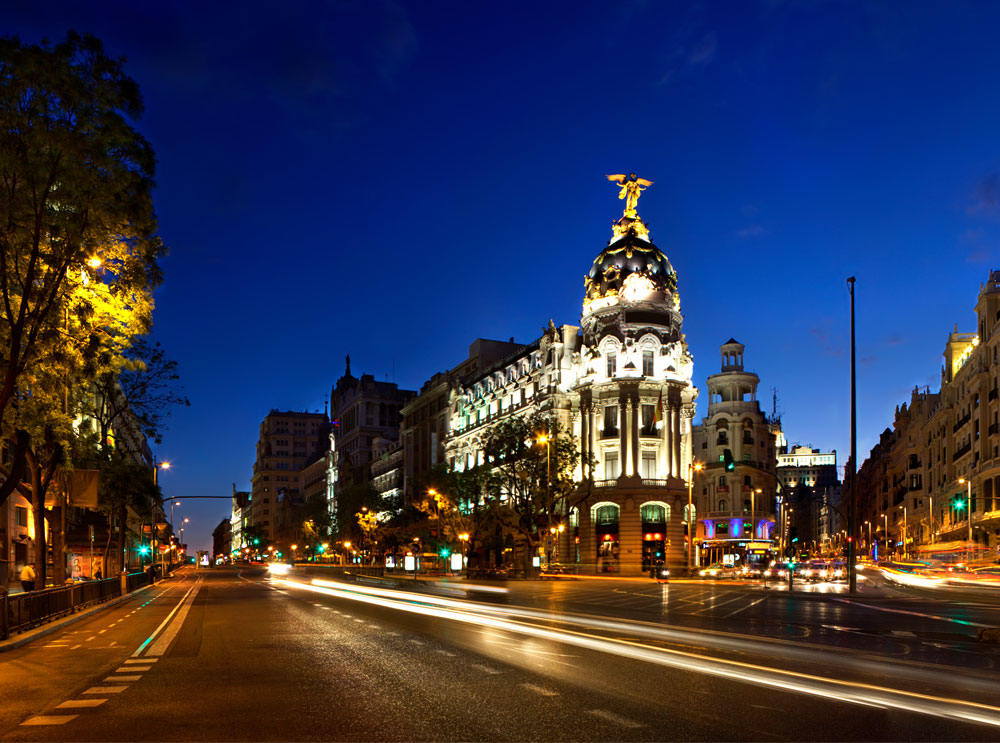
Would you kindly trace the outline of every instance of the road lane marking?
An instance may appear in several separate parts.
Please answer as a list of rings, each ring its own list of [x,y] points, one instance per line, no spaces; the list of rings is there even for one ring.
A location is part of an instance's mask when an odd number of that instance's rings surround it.
[[[180,616],[182,624],[192,603],[187,603],[188,598],[193,592],[197,593],[203,579],[199,577],[197,581],[192,585],[174,608],[153,632],[136,650],[132,655],[133,658],[140,656],[143,652],[169,624],[170,627],[165,635],[169,634],[167,645],[180,628],[180,624],[176,625],[170,623],[179,610],[183,611]],[[150,648],[150,655],[161,655],[166,648],[162,643],[164,637],[160,637],[154,648]],[[152,652],[155,647],[160,652]]]
[[[104,634],[107,630],[108,629],[103,629],[98,631],[98,634]]]
[[[863,603],[851,599],[835,598],[832,600],[852,605],[856,605],[862,607],[880,611],[910,615],[955,623],[970,626],[985,628],[993,627],[991,625],[983,624],[947,617],[899,609],[894,609],[887,607],[881,607]]]
[[[734,616],[734,615],[752,607],[766,600],[768,596],[766,596],[759,599],[728,614],[722,618],[728,618]]]
[[[440,649],[439,648],[436,652],[443,655],[447,657],[454,657],[457,655],[454,653],[446,650]]]
[[[93,687],[81,693],[86,694],[110,694],[119,693],[129,688],[125,686],[104,686],[102,687]]]
[[[123,675],[121,676],[111,676],[106,678],[104,682],[110,682],[114,683],[123,682],[130,682],[137,681],[143,677],[140,675]]]
[[[639,723],[614,713],[598,709],[586,710],[586,713],[604,720],[618,724],[624,727],[634,729],[644,727]]]
[[[59,715],[37,716],[30,719],[20,724],[23,726],[58,725],[64,724],[80,716],[75,714],[73,715]]]
[[[147,666],[129,665],[116,669],[115,673],[125,673],[142,672],[150,670],[153,666]]]
[[[85,642],[93,640],[96,638],[96,635],[93,635],[87,638],[86,638]]]
[[[916,637],[916,633],[908,630],[890,630],[891,634],[898,637]]]
[[[99,699],[91,699],[69,700],[57,705],[56,709],[77,708],[90,708],[98,706],[106,702],[107,698],[103,698]]]
[[[413,639],[409,639],[409,643],[415,645],[419,646],[423,646],[425,643],[419,640]]]
[[[130,658],[123,661],[126,664],[142,664],[153,663],[157,662],[160,658],[146,658],[138,659]]]
[[[76,644],[69,649],[74,650],[79,648],[82,647],[82,644]]]
[[[501,671],[497,670],[481,664],[472,664],[472,668],[476,669],[481,671],[492,675],[496,675],[502,673]]]
[[[526,689],[540,695],[550,697],[559,696],[559,692],[542,687],[529,683],[522,683],[521,686]]]

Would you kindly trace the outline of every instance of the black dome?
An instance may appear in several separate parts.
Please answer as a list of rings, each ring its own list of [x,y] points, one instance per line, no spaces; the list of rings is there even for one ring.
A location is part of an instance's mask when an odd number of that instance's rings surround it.
[[[586,299],[591,300],[620,293],[628,276],[636,273],[646,276],[657,290],[671,295],[676,289],[676,275],[667,257],[653,244],[629,232],[618,240],[609,244],[595,260],[589,274],[585,279]]]

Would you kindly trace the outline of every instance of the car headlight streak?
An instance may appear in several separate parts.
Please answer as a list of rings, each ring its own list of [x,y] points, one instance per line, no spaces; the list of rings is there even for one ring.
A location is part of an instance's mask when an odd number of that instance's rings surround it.
[[[526,635],[655,664],[743,682],[863,705],[889,708],[1000,727],[1000,707],[818,676],[727,659],[711,657],[674,649],[648,646],[632,640],[603,638],[583,632],[553,629],[485,614],[518,613],[510,608],[480,605],[437,597],[363,586],[352,586],[316,579],[309,584],[286,580],[275,581],[291,587],[422,615]]]

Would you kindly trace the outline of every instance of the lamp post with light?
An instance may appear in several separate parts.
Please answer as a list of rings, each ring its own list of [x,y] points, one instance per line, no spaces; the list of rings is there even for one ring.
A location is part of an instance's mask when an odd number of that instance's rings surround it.
[[[155,503],[151,503],[151,563],[155,563],[157,557],[160,557],[161,567],[161,571],[164,560],[159,551],[156,536],[156,510]],[[153,456],[153,476],[154,492],[158,487],[158,472],[160,468],[167,470],[171,468],[171,463],[167,461],[157,463],[155,455]],[[172,529],[172,516],[171,518],[171,531]],[[171,501],[171,507],[173,507],[173,501]]]
[[[693,527],[693,480],[694,472],[700,472],[703,468],[703,464],[699,462],[689,462],[688,473],[688,498],[687,521],[687,567],[689,574],[693,568],[692,556],[694,534]]]
[[[552,507],[550,481],[551,476],[550,469],[550,444],[551,436],[547,434],[539,434],[535,440],[540,444],[544,444],[546,448],[546,519],[549,532],[549,545],[547,545],[546,556],[548,566],[551,566],[552,540],[553,538]]]
[[[904,519],[902,536],[903,554],[904,560],[908,556],[907,542],[908,532],[907,525],[907,509],[905,503],[897,507],[903,510]]]

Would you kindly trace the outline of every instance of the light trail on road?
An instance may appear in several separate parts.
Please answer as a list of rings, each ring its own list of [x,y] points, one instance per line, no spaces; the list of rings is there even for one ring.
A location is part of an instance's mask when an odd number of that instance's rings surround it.
[[[444,598],[363,586],[348,586],[318,579],[305,583],[287,579],[274,579],[288,587],[324,594],[334,597],[432,617],[532,636],[599,652],[755,685],[768,687],[870,707],[889,708],[915,713],[1000,727],[1000,707],[969,701],[900,690],[864,683],[847,681],[667,648],[656,647],[630,640],[604,638],[584,632],[543,627],[499,616],[520,613],[510,608],[471,604]],[[547,620],[563,622],[564,618],[548,615]],[[625,623],[612,623],[621,628],[629,625]]]

